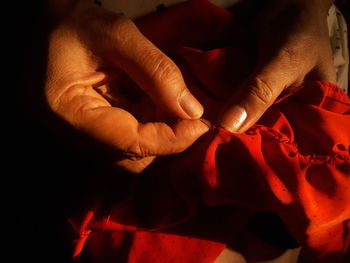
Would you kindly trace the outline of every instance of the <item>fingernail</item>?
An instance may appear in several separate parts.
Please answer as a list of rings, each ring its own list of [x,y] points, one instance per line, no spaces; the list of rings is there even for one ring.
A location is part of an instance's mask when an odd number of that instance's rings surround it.
[[[188,116],[193,119],[196,119],[201,117],[203,113],[203,108],[201,104],[196,100],[190,92],[186,90],[183,93],[179,100],[179,103],[181,107]]]
[[[225,116],[220,122],[222,127],[227,130],[231,132],[239,132],[239,131],[247,117],[247,112],[241,107],[238,106],[230,110],[230,112],[225,114]]]

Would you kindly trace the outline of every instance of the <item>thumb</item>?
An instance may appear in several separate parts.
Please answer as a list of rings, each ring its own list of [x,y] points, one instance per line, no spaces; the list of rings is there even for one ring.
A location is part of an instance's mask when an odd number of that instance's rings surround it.
[[[222,115],[220,116],[218,121],[219,125],[228,130],[235,133],[243,133],[259,120],[264,113],[274,102],[283,90],[297,83],[302,83],[298,79],[299,74],[298,70],[290,66],[282,60],[277,59],[263,68],[240,87],[233,95],[226,106]]]
[[[121,16],[112,31],[115,50],[113,63],[119,68],[123,70],[139,85],[156,104],[176,117],[184,119],[195,119],[200,118],[203,113],[203,107],[194,97],[187,88],[182,75],[179,69],[174,62],[155,46],[139,31],[134,23],[128,18]]]

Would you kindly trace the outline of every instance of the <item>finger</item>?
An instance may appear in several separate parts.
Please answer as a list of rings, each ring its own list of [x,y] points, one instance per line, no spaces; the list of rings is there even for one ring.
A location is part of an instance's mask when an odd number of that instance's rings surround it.
[[[75,114],[76,118],[75,126],[91,135],[100,141],[110,146],[123,152],[123,154],[131,159],[138,159],[146,157],[171,154],[180,152],[188,147],[200,136],[208,130],[208,126],[199,120],[182,120],[171,126],[164,123],[149,123],[141,124],[129,113],[120,108],[106,107],[100,107],[83,110],[80,116]]]
[[[137,160],[127,159],[127,158],[119,160],[115,163],[116,166],[128,172],[134,173],[138,173],[142,172],[145,168],[153,162],[156,157],[157,156],[151,156],[149,157],[145,157]]]
[[[129,158],[125,158],[117,161],[115,164],[119,167],[129,172],[135,173],[139,173],[143,171],[149,164],[153,162],[156,157],[157,156],[147,156],[149,157]],[[207,120],[201,119],[200,121],[204,123],[208,128],[208,130],[211,126],[211,123]],[[176,128],[175,129],[175,133],[180,131],[182,129],[179,126],[183,125],[183,123]],[[187,148],[187,144],[182,145],[186,148]],[[199,125],[201,130],[203,127]],[[186,127],[186,129],[190,128],[191,127]],[[194,124],[197,125],[198,123]],[[205,130],[207,129],[202,129]]]
[[[247,81],[238,91],[234,93],[222,115],[219,118],[218,123],[225,129],[235,133],[241,133],[245,131],[253,125],[273,103],[281,93],[285,89],[299,82],[299,76],[302,75],[299,67],[293,67],[293,64],[287,56],[283,55],[273,60]]]
[[[119,16],[114,23],[112,29],[108,32],[111,42],[106,41],[108,45],[113,46],[113,54],[111,54],[112,61],[115,65],[123,70],[151,97],[154,102],[175,116],[184,119],[195,119],[200,118],[203,113],[203,108],[186,87],[181,72],[174,62],[156,47],[145,37],[142,34],[131,20],[123,16]]]

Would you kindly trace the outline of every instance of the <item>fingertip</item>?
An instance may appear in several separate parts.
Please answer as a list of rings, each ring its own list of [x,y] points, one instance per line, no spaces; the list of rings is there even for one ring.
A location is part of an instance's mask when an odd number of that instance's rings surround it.
[[[174,133],[175,133],[176,139],[174,142],[177,146],[176,145],[177,151],[175,152],[180,152],[187,148],[195,142],[196,140],[209,131],[210,127],[200,119],[196,120],[181,120],[173,126]]]
[[[203,107],[193,95],[186,89],[182,92],[182,93],[179,98],[179,104],[182,109],[187,115],[190,119],[198,119],[203,115],[204,109]]]
[[[247,117],[248,117],[247,112],[243,107],[239,106],[233,106],[225,112],[219,120],[219,125],[223,128],[233,133],[241,133],[245,131],[244,129],[246,125]]]
[[[200,120],[203,124],[207,126],[208,129],[212,128],[213,125],[211,121],[207,120],[208,119],[201,118]]]
[[[201,119],[195,120],[200,123],[198,124],[200,127],[200,136],[209,131],[211,127],[211,123],[207,120]]]

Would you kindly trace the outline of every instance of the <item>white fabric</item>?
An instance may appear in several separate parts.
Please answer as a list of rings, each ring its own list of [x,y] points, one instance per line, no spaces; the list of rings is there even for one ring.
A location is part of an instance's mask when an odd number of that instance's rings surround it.
[[[348,91],[349,64],[349,55],[347,29],[346,21],[340,11],[333,5],[330,9],[327,19],[329,31],[331,45],[333,52],[333,56],[334,64],[336,69],[337,77],[337,85],[341,88],[347,93]]]

